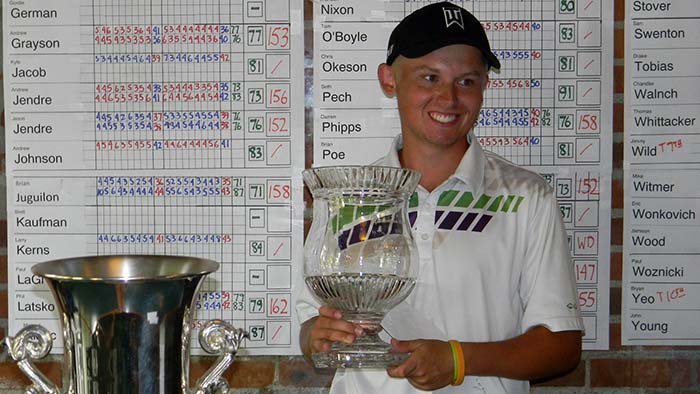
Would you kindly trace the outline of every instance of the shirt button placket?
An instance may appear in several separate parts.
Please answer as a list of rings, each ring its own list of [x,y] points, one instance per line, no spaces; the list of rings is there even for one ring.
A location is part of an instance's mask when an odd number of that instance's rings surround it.
[[[434,225],[435,207],[436,203],[432,195],[424,196],[428,199],[422,208],[419,222],[417,227],[419,238],[417,241],[420,245],[420,249],[427,251],[432,249],[432,235],[434,231]]]

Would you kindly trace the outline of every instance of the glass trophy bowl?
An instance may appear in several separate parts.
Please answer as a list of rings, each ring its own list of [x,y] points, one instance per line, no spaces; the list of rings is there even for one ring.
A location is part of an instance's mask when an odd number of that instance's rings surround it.
[[[409,200],[420,180],[420,174],[416,171],[398,168],[371,166],[339,166],[308,169],[303,172],[304,180],[314,198],[312,224],[304,246],[304,277],[307,286],[321,303],[340,310],[344,319],[363,327],[364,332],[353,344],[334,343],[330,351],[312,354],[314,365],[320,368],[384,368],[402,363],[409,355],[390,351],[393,347],[380,339],[378,334],[382,329],[381,322],[385,314],[409,295],[415,284],[418,266],[417,252],[407,212]]]

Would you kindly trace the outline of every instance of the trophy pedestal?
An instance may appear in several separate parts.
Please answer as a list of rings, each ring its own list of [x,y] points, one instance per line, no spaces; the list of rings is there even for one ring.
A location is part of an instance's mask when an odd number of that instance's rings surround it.
[[[401,365],[409,356],[409,354],[403,353],[397,353],[390,344],[383,342],[376,333],[374,334],[366,334],[358,337],[355,342],[348,344],[336,342],[328,352],[313,353],[312,358],[315,368],[351,368],[374,369],[386,369],[387,367]]]

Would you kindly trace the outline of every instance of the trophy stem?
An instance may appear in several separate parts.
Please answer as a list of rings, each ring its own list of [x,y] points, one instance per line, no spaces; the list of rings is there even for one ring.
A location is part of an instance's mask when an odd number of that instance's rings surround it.
[[[362,326],[365,331],[363,335],[357,337],[353,343],[349,344],[338,342],[334,343],[328,352],[313,353],[312,358],[315,367],[320,368],[351,368],[374,369],[383,369],[403,363],[409,356],[409,354],[396,352],[391,345],[385,342],[379,337],[379,332],[383,330],[379,323],[366,321],[367,320],[359,321],[349,319],[349,321]]]

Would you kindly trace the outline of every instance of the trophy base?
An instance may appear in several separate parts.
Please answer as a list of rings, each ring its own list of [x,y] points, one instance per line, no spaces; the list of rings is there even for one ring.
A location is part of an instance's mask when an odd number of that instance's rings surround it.
[[[375,334],[360,336],[355,342],[350,344],[340,343],[335,343],[328,352],[321,352],[312,354],[313,363],[316,368],[330,368],[385,369],[391,366],[397,366],[404,362],[410,355],[406,353],[398,353],[388,344],[384,342]]]

